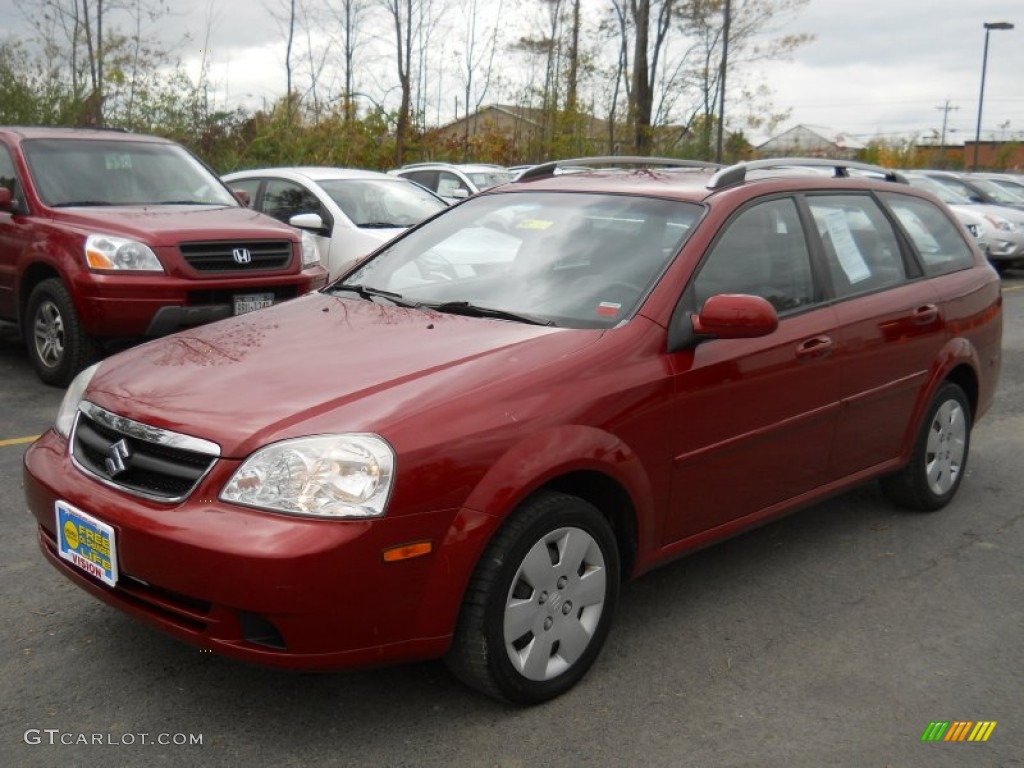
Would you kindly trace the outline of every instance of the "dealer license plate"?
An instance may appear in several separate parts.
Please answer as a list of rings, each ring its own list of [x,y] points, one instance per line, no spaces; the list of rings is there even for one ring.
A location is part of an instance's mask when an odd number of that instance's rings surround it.
[[[234,314],[239,315],[272,306],[274,302],[274,293],[257,293],[255,294],[243,294],[234,296]]]
[[[55,505],[59,556],[76,567],[111,586],[116,584],[118,576],[116,552],[115,531],[110,525],[104,523],[63,501],[57,501]]]

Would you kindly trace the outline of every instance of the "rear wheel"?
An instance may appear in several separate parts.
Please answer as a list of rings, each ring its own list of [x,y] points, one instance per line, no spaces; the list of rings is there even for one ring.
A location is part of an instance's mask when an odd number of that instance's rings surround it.
[[[24,335],[31,361],[39,377],[44,383],[59,387],[67,386],[76,374],[100,356],[101,350],[98,342],[82,329],[70,295],[61,281],[55,277],[41,281],[30,293],[23,322]]]
[[[946,382],[938,390],[923,421],[910,462],[904,469],[882,480],[881,485],[883,491],[891,500],[904,507],[921,511],[936,510],[948,504],[958,490],[967,463],[972,423],[971,409],[963,390],[953,382]]]
[[[445,659],[450,669],[465,683],[491,696],[520,704],[534,704],[556,697],[578,683],[597,657],[609,630],[618,594],[620,568],[617,546],[610,524],[596,508],[579,498],[556,492],[542,492],[529,499],[511,516],[485,552],[468,587],[453,645]]]

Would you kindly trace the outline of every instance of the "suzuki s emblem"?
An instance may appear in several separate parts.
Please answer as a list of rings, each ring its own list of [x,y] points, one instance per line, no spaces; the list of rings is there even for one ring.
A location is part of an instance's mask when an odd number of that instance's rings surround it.
[[[251,252],[245,248],[235,248],[232,252],[233,259],[238,264],[249,264],[252,260]]]
[[[123,439],[110,446],[108,450],[108,458],[105,459],[105,464],[108,474],[111,478],[125,471],[126,467],[125,462],[130,458],[131,453],[126,440]]]

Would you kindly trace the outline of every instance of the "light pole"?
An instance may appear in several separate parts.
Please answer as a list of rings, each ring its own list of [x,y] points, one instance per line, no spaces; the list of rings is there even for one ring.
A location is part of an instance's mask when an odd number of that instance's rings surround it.
[[[989,34],[991,30],[1013,30],[1014,24],[1007,22],[984,22],[985,34],[985,38],[981,84],[979,98],[978,115],[976,129],[976,133],[973,157],[973,165],[972,170],[976,171],[978,166],[978,149],[980,141],[980,134],[984,93],[989,41]]]

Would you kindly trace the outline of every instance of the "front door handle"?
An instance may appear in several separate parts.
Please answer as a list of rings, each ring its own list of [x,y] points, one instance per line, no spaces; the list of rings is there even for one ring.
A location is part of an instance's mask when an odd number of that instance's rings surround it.
[[[812,359],[824,357],[831,353],[833,345],[832,339],[826,335],[821,335],[807,340],[798,345],[796,352],[798,359]]]
[[[937,306],[933,304],[926,304],[915,309],[912,315],[914,324],[919,325],[929,325],[936,321],[939,316],[939,310]]]

